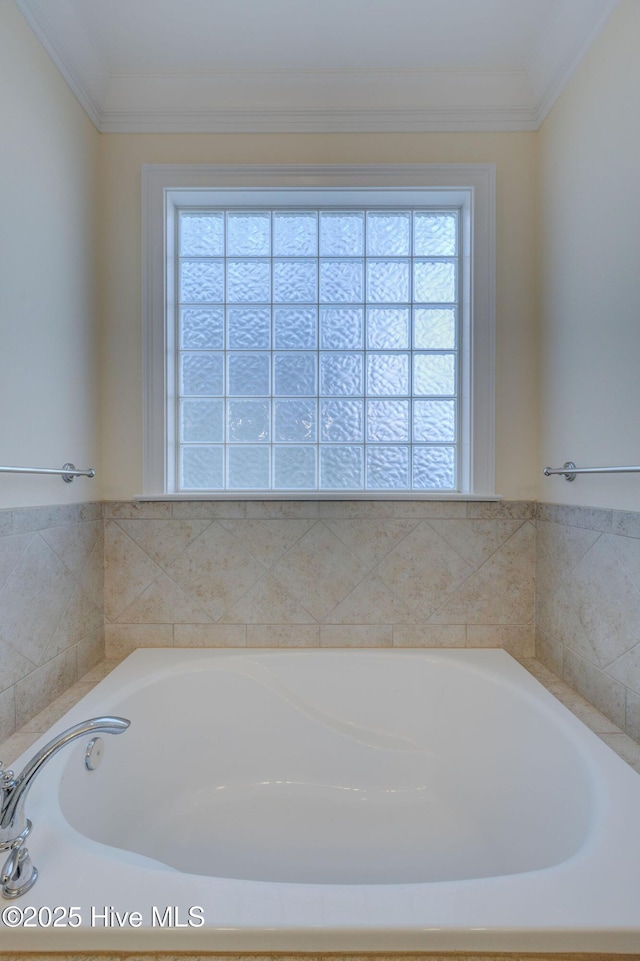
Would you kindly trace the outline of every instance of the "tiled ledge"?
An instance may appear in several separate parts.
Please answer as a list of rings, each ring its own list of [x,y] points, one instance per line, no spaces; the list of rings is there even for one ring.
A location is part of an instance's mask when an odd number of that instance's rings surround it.
[[[537,659],[524,659],[519,662],[579,719],[640,774],[640,744],[626,734],[606,716],[556,675]]]
[[[544,522],[557,524],[636,538],[640,538],[640,512],[621,511],[616,509],[596,508],[547,502],[535,502],[535,515],[537,520]]]
[[[462,498],[437,500],[283,500],[245,500],[241,501],[227,500],[142,501],[108,501],[103,504],[104,519],[273,519],[293,518],[316,519],[353,518],[416,519],[481,519],[504,518],[524,520],[534,520],[536,504],[532,501],[497,501],[467,500]]]
[[[7,508],[0,509],[0,535],[14,534],[31,532],[80,523],[101,520],[103,513],[103,502],[96,501],[61,505],[49,505],[33,507]]]
[[[0,951],[0,961],[640,961],[640,954],[570,953],[512,953],[490,954],[478,952],[436,952],[346,954],[342,953],[320,954],[285,954],[279,953],[241,954],[200,953],[196,955],[189,953],[167,953],[161,952],[140,954],[109,952],[105,954],[30,954],[6,954]]]
[[[97,665],[29,721],[0,745],[0,759],[6,769],[52,726],[116,666],[121,662],[117,659],[105,659]]]
[[[521,664],[576,716],[604,741],[625,761],[640,774],[640,745],[627,735],[608,718],[561,680],[539,661],[532,658],[520,659]],[[0,757],[6,768],[30,746],[114,668],[121,661],[116,659],[106,659],[98,665],[13,735],[0,746]]]

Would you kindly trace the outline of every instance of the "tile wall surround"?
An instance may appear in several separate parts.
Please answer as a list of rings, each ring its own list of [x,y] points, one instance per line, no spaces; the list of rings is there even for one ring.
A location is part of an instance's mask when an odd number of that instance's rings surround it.
[[[538,504],[536,514],[536,647],[538,659],[586,698],[635,740],[640,741],[640,513],[562,505]]]
[[[143,646],[430,647],[501,646],[523,658],[534,654],[534,505],[529,502],[502,503],[427,501],[270,501],[110,503],[105,504],[105,600],[107,657],[121,657]]]
[[[121,502],[0,510],[0,740],[8,738],[105,656],[118,659],[140,646],[215,646],[504,647],[521,660],[534,655],[636,740],[640,740],[640,513],[523,502],[396,501],[189,501],[181,502]]]
[[[21,727],[104,658],[104,549],[102,503],[82,504],[0,510],[0,741]]]

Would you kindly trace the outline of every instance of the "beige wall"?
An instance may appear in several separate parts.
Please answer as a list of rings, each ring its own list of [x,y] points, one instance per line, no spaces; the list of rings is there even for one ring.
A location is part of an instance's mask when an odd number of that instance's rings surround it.
[[[640,398],[640,326],[638,322],[640,223],[632,195],[640,157],[640,121],[636,103],[640,66],[636,55],[640,10],[635,0],[623,0],[538,133],[291,135],[99,135],[11,2],[0,0],[0,193],[2,256],[0,260],[0,339],[2,343],[0,387],[0,463],[57,465],[68,459],[102,468],[98,479],[65,485],[57,478],[0,476],[0,506],[8,507],[107,498],[128,498],[141,491],[141,355],[140,170],[142,163],[389,163],[494,162],[497,168],[498,204],[497,297],[497,491],[509,498],[530,498],[631,509],[640,507],[637,475],[580,478],[571,486],[560,478],[542,479],[541,466],[571,458],[582,464],[638,462],[633,420]],[[98,283],[102,341],[97,345],[94,318]]]
[[[537,468],[537,419],[538,395],[535,357],[537,352],[536,255],[536,133],[478,134],[228,135],[103,135],[100,146],[101,236],[104,389],[102,399],[105,494],[108,499],[126,499],[142,491],[142,445],[141,388],[142,364],[141,303],[140,169],[144,163],[495,163],[497,167],[497,492],[515,500],[532,496]]]
[[[97,434],[98,377],[95,296],[95,196],[99,135],[57,70],[12,3],[0,0],[0,248],[0,465],[60,467],[68,460],[79,466],[98,466],[99,438]],[[99,482],[82,479],[66,485],[59,477],[0,475],[0,507],[77,502],[100,496]]]
[[[580,466],[638,464],[640,460],[638,413],[640,406],[640,221],[638,177],[640,166],[640,113],[637,106],[640,87],[640,5],[634,0],[623,0],[539,131],[542,211],[540,244],[542,273],[541,456],[545,463],[563,464],[569,458]],[[540,479],[538,495],[541,500],[633,510],[640,510],[640,476],[630,474],[581,476],[571,484],[560,478]]]

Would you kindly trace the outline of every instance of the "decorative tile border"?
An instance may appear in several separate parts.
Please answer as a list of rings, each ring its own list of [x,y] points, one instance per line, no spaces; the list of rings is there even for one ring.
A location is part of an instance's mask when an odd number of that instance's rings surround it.
[[[23,961],[27,958],[31,961],[183,961],[188,958],[192,961],[640,961],[640,954],[571,953],[515,954],[460,953],[456,952],[442,953],[424,952],[383,954],[379,953],[355,954],[336,953],[326,954],[286,954],[256,953],[252,954],[188,953],[170,954],[161,952],[140,954],[123,953],[59,954],[6,954],[0,952],[0,961]]]
[[[355,954],[336,953],[324,954],[311,953],[295,954],[256,953],[252,954],[190,953],[167,954],[163,952],[139,954],[123,953],[41,954],[7,954],[0,952],[0,961],[23,961],[27,958],[31,961],[183,961],[188,958],[192,961],[640,961],[640,954],[571,953],[521,954],[507,953],[498,954],[449,952],[445,953],[424,952],[383,954],[379,953]]]

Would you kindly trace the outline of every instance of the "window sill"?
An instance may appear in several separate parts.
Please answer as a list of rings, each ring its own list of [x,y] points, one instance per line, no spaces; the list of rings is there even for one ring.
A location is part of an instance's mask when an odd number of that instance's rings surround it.
[[[420,494],[416,492],[400,493],[361,492],[363,493],[318,491],[310,492],[264,492],[254,491],[248,492],[239,491],[222,493],[202,492],[185,492],[158,494],[140,494],[132,496],[135,502],[160,502],[221,501],[392,501],[429,501],[498,502],[502,500],[502,495],[494,494],[476,494],[452,492]]]

